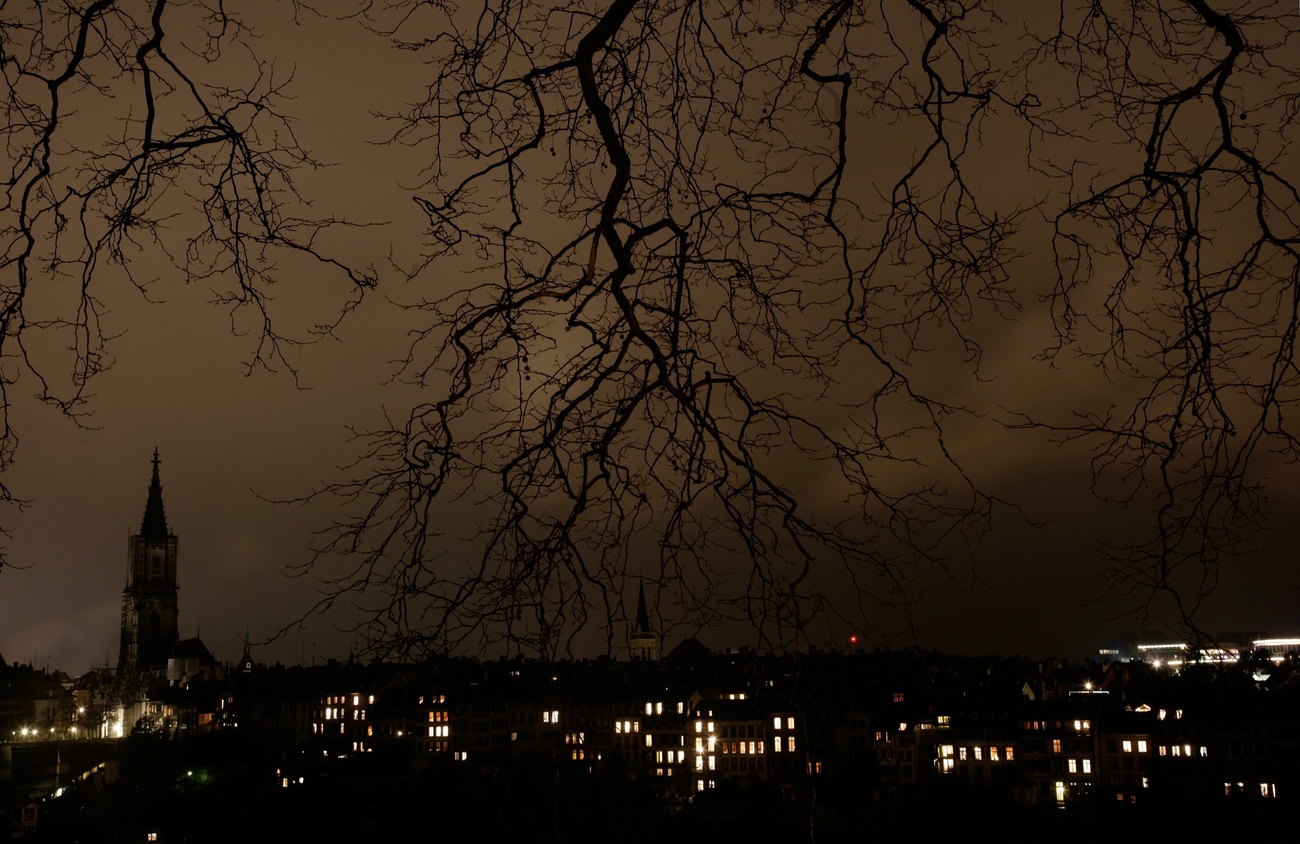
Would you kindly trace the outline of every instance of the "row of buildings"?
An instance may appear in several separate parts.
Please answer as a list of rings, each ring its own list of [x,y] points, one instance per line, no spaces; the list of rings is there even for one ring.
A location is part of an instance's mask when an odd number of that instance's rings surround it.
[[[1267,662],[1268,674],[1244,666],[1202,665],[1173,671],[1138,662],[1068,664],[1021,659],[952,657],[918,650],[762,656],[749,650],[714,655],[691,639],[662,661],[488,662],[447,658],[417,665],[336,664],[314,668],[235,666],[222,678],[191,681],[156,699],[137,729],[183,736],[224,732],[252,737],[283,750],[268,778],[281,788],[304,787],[361,759],[388,777],[408,777],[465,767],[478,771],[543,766],[571,776],[612,775],[642,782],[666,799],[687,799],[702,792],[777,789],[795,799],[815,789],[851,789],[863,799],[886,802],[954,796],[1038,805],[1085,806],[1215,800],[1296,802],[1300,789],[1300,683],[1294,656]]]

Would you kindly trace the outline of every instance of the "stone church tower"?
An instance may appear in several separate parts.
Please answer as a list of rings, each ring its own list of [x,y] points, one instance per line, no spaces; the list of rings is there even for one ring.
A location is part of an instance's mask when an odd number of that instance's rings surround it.
[[[123,678],[143,672],[164,671],[178,637],[177,537],[168,532],[163,505],[158,452],[154,450],[153,471],[140,533],[129,538],[128,553],[128,579],[123,594],[118,678]]]

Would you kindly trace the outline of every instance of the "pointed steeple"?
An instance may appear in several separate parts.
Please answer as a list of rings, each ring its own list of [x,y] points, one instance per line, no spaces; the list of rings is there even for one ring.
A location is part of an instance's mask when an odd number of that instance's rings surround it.
[[[163,503],[159,469],[160,462],[157,448],[155,448],[152,462],[153,466],[152,478],[149,489],[147,502],[142,522],[140,537],[147,542],[165,543],[168,537],[168,533]]]
[[[646,604],[644,589],[644,584],[641,584],[639,590],[638,605],[636,625],[636,631],[640,633],[650,633],[650,628]]]
[[[659,638],[651,628],[647,610],[644,586],[643,582],[639,588],[638,603],[635,628],[629,631],[628,640],[628,645],[631,658],[635,661],[639,660],[655,662],[659,659]]]

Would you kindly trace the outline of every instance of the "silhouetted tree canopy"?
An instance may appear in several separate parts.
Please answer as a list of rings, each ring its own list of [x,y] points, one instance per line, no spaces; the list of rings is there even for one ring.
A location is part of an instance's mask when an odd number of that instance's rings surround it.
[[[545,656],[562,651],[580,629],[598,627],[617,646],[637,584],[647,583],[662,625],[748,620],[765,646],[794,646],[820,620],[863,626],[880,603],[906,603],[914,567],[959,565],[996,513],[1017,508],[985,490],[953,433],[972,417],[1004,423],[1003,449],[1038,430],[1091,447],[1096,493],[1147,515],[1140,539],[1111,548],[1113,585],[1141,613],[1167,600],[1189,626],[1224,560],[1262,523],[1260,460],[1297,456],[1287,412],[1298,395],[1294,352],[1300,273],[1294,132],[1297,104],[1295,9],[1261,0],[1051,4],[1037,8],[942,0],[786,2],[365,2],[339,24],[369,29],[368,49],[409,51],[425,94],[385,121],[390,149],[408,148],[423,161],[420,173],[375,171],[404,185],[428,227],[416,261],[354,268],[331,252],[331,235],[351,215],[320,196],[308,215],[293,178],[314,159],[294,134],[288,72],[261,54],[234,3],[99,3],[1,11],[7,115],[1,332],[6,392],[20,372],[37,375],[41,395],[75,415],[105,353],[96,290],[109,265],[149,291],[132,269],[140,252],[160,253],[256,325],[250,363],[288,364],[275,316],[265,297],[282,252],[306,255],[353,285],[343,316],[377,283],[419,324],[397,374],[425,398],[382,430],[359,433],[362,458],[315,495],[340,497],[345,513],[306,568],[326,584],[322,610],[342,599],[364,606],[376,648],[403,653],[508,639]],[[1072,372],[1084,361],[1114,383],[1108,405],[1031,410],[980,403],[987,347],[1032,319],[1049,340],[1031,352]],[[56,319],[27,319],[35,279],[57,283],[67,300]],[[33,332],[54,333],[72,354],[31,355]],[[375,228],[376,253],[410,253]],[[5,427],[3,459],[11,459],[17,434]]]

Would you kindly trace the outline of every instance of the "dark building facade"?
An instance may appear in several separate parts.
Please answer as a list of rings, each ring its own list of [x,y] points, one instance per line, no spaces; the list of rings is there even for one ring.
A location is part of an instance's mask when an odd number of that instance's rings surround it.
[[[128,547],[128,578],[123,594],[118,676],[122,678],[146,672],[165,671],[178,635],[177,537],[169,533],[163,505],[158,452],[154,450],[152,476],[140,532],[130,537]]]

